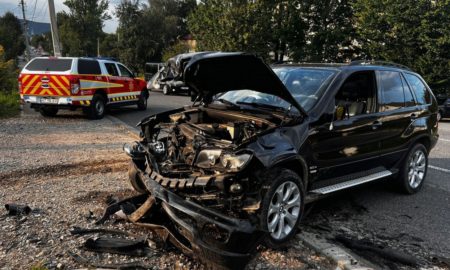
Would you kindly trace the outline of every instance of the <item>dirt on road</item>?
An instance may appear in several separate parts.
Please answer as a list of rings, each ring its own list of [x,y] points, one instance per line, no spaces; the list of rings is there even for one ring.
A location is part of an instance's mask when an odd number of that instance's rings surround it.
[[[174,248],[163,249],[157,248],[145,257],[131,257],[106,253],[96,253],[80,249],[87,238],[100,235],[74,236],[69,233],[73,227],[92,228],[98,227],[93,223],[102,215],[107,200],[112,195],[122,199],[134,194],[126,181],[128,158],[122,151],[122,145],[135,139],[126,129],[107,119],[92,121],[86,120],[81,116],[63,113],[55,118],[46,118],[36,115],[25,114],[20,117],[0,120],[0,208],[0,265],[0,269],[69,269],[81,268],[86,266],[76,262],[69,253],[78,254],[94,263],[106,264],[129,263],[136,262],[150,269],[203,269],[202,265],[186,257]],[[296,239],[289,248],[281,251],[274,251],[260,246],[254,258],[248,265],[248,269],[335,269],[334,265],[305,246]],[[112,221],[106,223],[102,228],[126,231],[152,239],[152,233],[122,221]],[[3,206],[9,203],[25,204],[31,207],[32,211],[29,215],[17,216],[8,216]]]

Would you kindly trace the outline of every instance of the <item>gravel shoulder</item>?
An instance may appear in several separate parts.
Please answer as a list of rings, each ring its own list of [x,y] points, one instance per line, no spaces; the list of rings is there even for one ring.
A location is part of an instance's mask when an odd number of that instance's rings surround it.
[[[145,258],[84,251],[79,248],[89,236],[72,236],[69,231],[75,226],[86,228],[95,228],[94,221],[102,215],[108,196],[113,195],[122,199],[134,194],[126,182],[128,158],[122,151],[122,145],[136,138],[124,127],[106,118],[98,121],[91,121],[71,112],[63,112],[55,118],[44,118],[35,114],[24,114],[19,117],[0,120],[0,206],[10,203],[27,204],[33,209],[31,214],[24,216],[7,216],[4,207],[0,212],[0,269],[29,269],[34,266],[43,269],[74,269],[84,267],[73,260],[67,252],[74,252],[94,262],[105,264],[131,262],[138,262],[152,269],[203,269],[203,266],[188,258],[175,249],[153,249],[152,253]],[[336,269],[335,265],[308,248],[296,238],[288,249],[277,251],[271,250],[260,246],[254,258],[248,265],[247,269]],[[101,227],[127,231],[152,239],[152,233],[125,222],[111,220]]]

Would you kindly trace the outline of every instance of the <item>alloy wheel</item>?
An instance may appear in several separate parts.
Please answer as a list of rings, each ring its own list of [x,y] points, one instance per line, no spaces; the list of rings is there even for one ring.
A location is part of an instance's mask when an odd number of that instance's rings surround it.
[[[267,220],[267,227],[273,239],[280,240],[286,237],[294,228],[300,215],[301,195],[299,188],[293,181],[287,181],[280,185],[276,190],[272,197],[268,211]]]
[[[408,171],[408,181],[411,188],[415,189],[421,184],[423,180],[425,175],[426,165],[426,156],[424,152],[420,149],[418,149],[410,158],[409,162]]]

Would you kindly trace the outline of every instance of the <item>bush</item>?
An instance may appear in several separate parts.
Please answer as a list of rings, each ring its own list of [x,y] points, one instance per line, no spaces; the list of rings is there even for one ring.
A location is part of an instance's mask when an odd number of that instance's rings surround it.
[[[0,91],[0,118],[9,117],[16,115],[19,113],[19,94],[17,93],[8,93]]]

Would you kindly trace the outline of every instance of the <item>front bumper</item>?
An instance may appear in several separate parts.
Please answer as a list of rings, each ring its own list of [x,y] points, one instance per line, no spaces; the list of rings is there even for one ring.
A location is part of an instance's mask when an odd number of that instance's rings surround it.
[[[147,170],[146,172],[139,171],[140,178],[150,193],[158,203],[160,211],[164,212],[172,224],[165,227],[171,235],[177,236],[177,243],[190,243],[182,246],[175,244],[182,251],[186,254],[206,263],[222,267],[234,269],[240,269],[245,267],[256,247],[261,241],[265,233],[259,229],[247,219],[241,219],[230,217],[183,198],[169,190],[170,183],[167,188],[156,181],[158,175]],[[158,220],[155,225],[161,226],[160,220]]]

